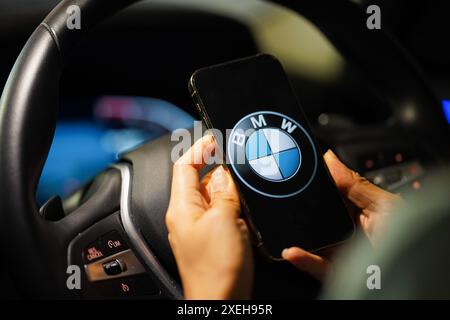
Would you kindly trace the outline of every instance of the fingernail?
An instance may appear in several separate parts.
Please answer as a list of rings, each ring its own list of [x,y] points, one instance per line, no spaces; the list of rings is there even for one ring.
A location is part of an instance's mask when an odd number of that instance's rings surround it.
[[[284,249],[283,250],[281,256],[284,258],[287,254],[289,250],[288,248]]]
[[[326,155],[332,158],[337,159],[337,157],[335,153],[330,149],[328,149],[326,153]]]
[[[219,166],[213,173],[211,177],[211,180],[212,192],[222,192],[227,190],[228,186],[228,177],[223,167]]]

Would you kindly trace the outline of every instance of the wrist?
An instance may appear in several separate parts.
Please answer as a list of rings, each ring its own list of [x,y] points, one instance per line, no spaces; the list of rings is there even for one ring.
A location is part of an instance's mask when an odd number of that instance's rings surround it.
[[[218,283],[218,281],[211,280],[211,281],[193,281],[183,282],[184,296],[185,300],[226,300],[233,299],[233,291],[231,288],[232,286],[221,283]]]

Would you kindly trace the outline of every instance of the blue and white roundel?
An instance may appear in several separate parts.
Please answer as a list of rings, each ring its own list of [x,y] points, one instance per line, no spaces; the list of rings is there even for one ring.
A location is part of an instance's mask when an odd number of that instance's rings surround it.
[[[283,181],[292,177],[300,168],[302,159],[300,150],[297,144],[289,134],[281,130],[273,128],[267,128],[258,130],[251,134],[246,143],[246,158],[254,172],[265,179],[273,181]]]
[[[235,174],[249,189],[264,196],[276,198],[284,198],[293,196],[303,191],[310,185],[314,178],[317,170],[318,157],[314,143],[306,129],[291,117],[272,111],[262,111],[247,115],[238,121],[228,137],[227,146],[227,158]]]

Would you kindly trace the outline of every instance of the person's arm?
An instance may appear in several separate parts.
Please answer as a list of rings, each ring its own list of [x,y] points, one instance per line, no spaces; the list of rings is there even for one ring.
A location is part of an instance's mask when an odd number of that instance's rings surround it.
[[[240,217],[241,212],[239,195],[230,173],[220,165],[200,181],[199,172],[204,166],[207,157],[211,155],[216,145],[212,136],[206,136],[196,142],[193,147],[176,162],[173,168],[173,176],[170,202],[166,217],[166,221],[169,232],[169,239],[179,270],[186,299],[245,299],[250,298],[253,278],[253,265],[251,247],[247,226]]]

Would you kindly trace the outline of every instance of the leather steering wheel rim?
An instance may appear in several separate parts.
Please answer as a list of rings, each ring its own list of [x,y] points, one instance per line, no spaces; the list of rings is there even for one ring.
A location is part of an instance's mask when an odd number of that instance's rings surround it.
[[[41,218],[35,199],[37,185],[53,139],[58,109],[59,79],[71,52],[89,30],[104,19],[138,0],[64,0],[47,16],[30,37],[15,63],[4,89],[0,105],[0,226],[0,237],[11,265],[21,264],[20,273],[15,277],[21,279],[22,289],[34,296],[57,296],[65,286],[65,275],[59,266],[66,264],[67,248],[69,242],[82,230],[90,226],[97,219],[89,215],[68,216],[58,222],[49,222]],[[272,2],[278,3],[298,12],[314,23],[344,55],[350,57],[377,82],[385,89],[393,105],[397,106],[395,111],[399,126],[409,132],[415,132],[426,139],[441,138],[447,133],[445,123],[439,112],[438,103],[415,66],[402,50],[384,31],[372,31],[357,26],[365,24],[366,15],[355,5],[346,0],[334,1],[315,0],[295,1],[277,0]],[[69,30],[66,26],[67,8],[72,5],[78,5],[82,13],[82,29]],[[134,165],[143,161],[132,154],[125,157]],[[430,133],[425,124],[435,122],[435,132]],[[410,117],[412,109],[414,117]]]

